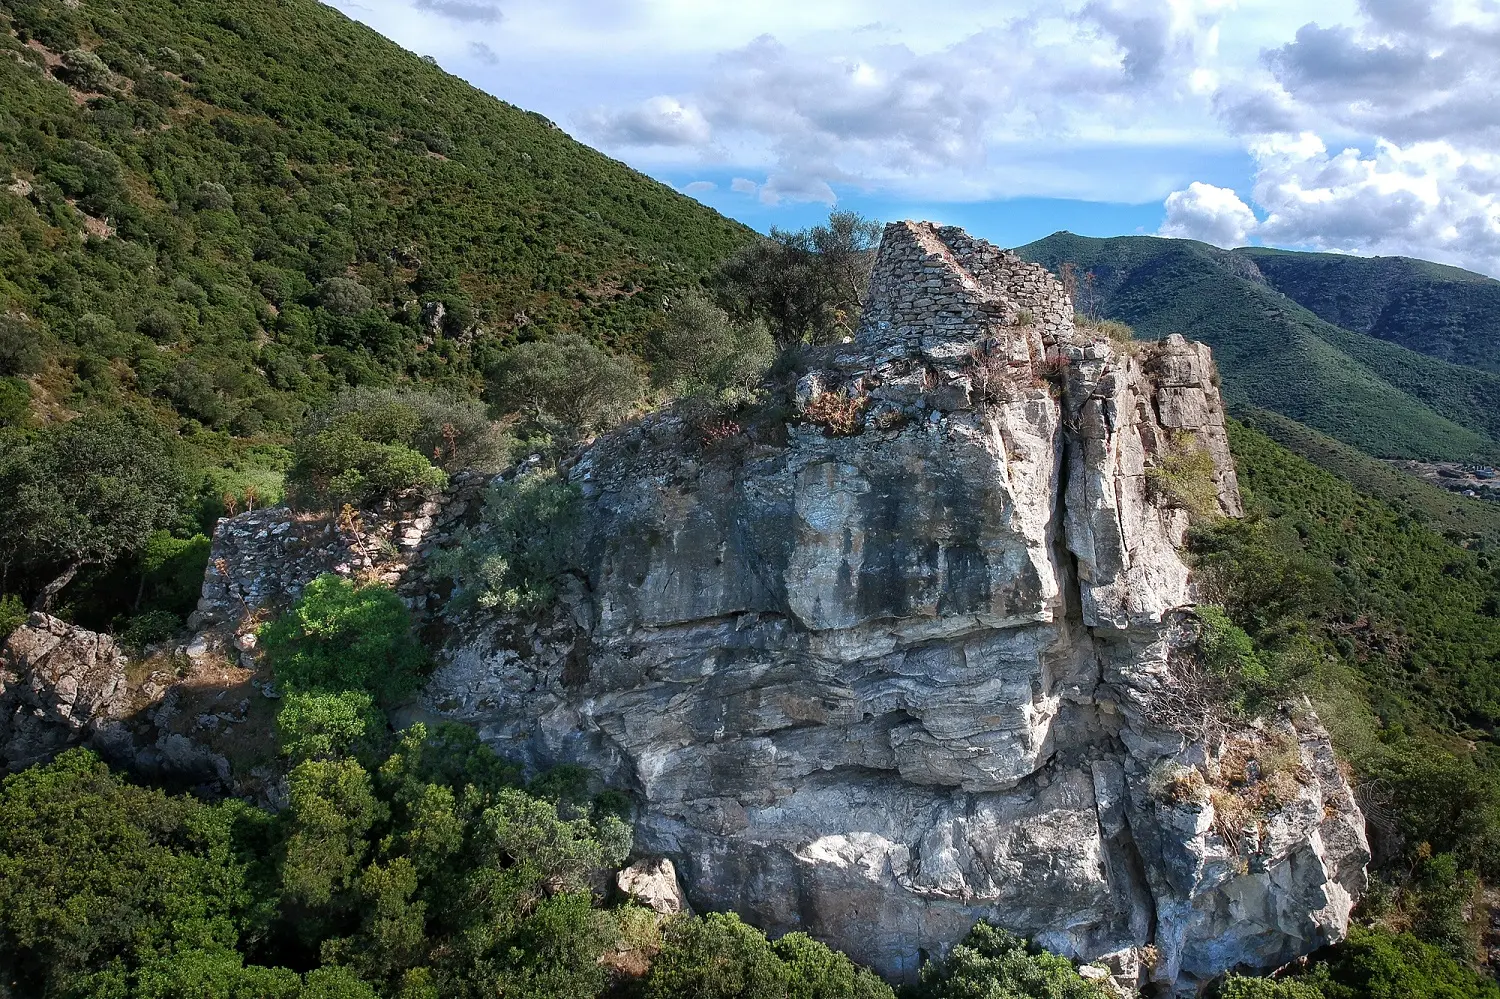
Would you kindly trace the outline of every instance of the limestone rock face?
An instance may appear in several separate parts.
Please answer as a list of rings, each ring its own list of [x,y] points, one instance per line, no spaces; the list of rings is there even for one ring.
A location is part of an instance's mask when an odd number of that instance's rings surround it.
[[[59,751],[87,740],[109,744],[130,738],[120,723],[128,709],[124,654],[112,638],[77,627],[45,614],[35,613],[0,646],[0,765],[15,771],[49,759]]]
[[[675,867],[670,860],[663,857],[647,857],[619,872],[615,880],[619,890],[660,915],[669,916],[692,911],[677,877]]]
[[[1033,937],[1052,950],[1107,966],[1123,986],[1159,985],[1188,994],[1226,968],[1271,969],[1342,936],[1368,860],[1362,818],[1310,711],[1239,731],[1208,728],[1171,715],[1195,638],[1190,575],[1178,552],[1189,518],[1173,456],[1197,455],[1195,492],[1228,516],[1241,512],[1210,352],[1176,335],[1158,343],[1116,343],[1091,333],[1048,272],[955,230],[901,222],[886,229],[858,337],[831,352],[797,384],[799,414],[777,436],[707,434],[682,414],[664,413],[598,441],[569,471],[586,502],[582,566],[554,621],[538,626],[494,616],[464,624],[425,694],[430,712],[473,724],[502,751],[541,764],[581,762],[639,797],[638,848],[673,859],[696,909],[732,909],[772,934],[802,929],[892,976],[911,976],[922,952],[939,953],[983,917]]]

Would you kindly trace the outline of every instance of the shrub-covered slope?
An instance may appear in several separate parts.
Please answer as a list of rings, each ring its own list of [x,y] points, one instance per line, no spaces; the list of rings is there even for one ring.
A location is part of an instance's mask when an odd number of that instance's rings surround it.
[[[1253,261],[1269,285],[1327,321],[1437,358],[1500,373],[1500,281],[1462,269],[1404,257],[1358,257],[1341,254],[1303,253],[1255,247],[1232,251]]]
[[[308,401],[341,384],[410,378],[473,389],[490,353],[507,342],[568,329],[624,350],[634,348],[664,292],[693,284],[751,236],[749,230],[578,143],[543,118],[493,99],[315,0],[128,0],[116,3],[15,0],[0,6],[0,369],[0,421],[27,394],[34,411],[80,409],[142,396],[207,425],[243,433],[290,424]]]
[[[1022,255],[1057,270],[1066,262],[1095,275],[1094,285],[1079,292],[1081,307],[1131,324],[1143,336],[1154,337],[1177,331],[1206,342],[1214,349],[1231,406],[1255,405],[1291,417],[1375,456],[1462,460],[1500,454],[1500,375],[1450,363],[1329,323],[1266,285],[1249,258],[1191,241],[1143,237],[1095,239],[1059,233],[1020,249]]]

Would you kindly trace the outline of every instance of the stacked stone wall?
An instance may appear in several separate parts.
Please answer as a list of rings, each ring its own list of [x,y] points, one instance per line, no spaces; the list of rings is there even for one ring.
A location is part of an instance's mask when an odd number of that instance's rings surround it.
[[[973,345],[976,332],[996,338],[1024,339],[1036,358],[1073,333],[1073,308],[1061,285],[1046,269],[951,227],[939,227],[931,223],[903,221],[887,225],[867,295],[867,306],[857,339],[864,346],[905,351],[917,350],[939,357]]]

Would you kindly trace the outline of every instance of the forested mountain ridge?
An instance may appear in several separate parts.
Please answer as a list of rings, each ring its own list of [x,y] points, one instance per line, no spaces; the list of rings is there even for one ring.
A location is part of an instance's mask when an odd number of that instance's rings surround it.
[[[573,330],[616,349],[635,350],[667,292],[696,285],[726,255],[752,238],[750,230],[573,140],[544,118],[495,100],[314,0],[135,0],[114,4],[18,0],[0,6],[0,377],[0,420],[55,416],[138,398],[201,424],[242,435],[292,426],[306,405],[344,384],[416,380],[477,393],[483,368],[506,343]]]
[[[1344,254],[1305,253],[1246,246],[1232,251],[1253,261],[1268,285],[1331,323],[1386,340],[1433,357],[1500,373],[1500,281],[1456,267],[1405,257],[1361,257]]]
[[[1095,239],[1060,232],[1017,251],[1056,270],[1069,262],[1078,269],[1080,308],[1129,323],[1143,336],[1154,337],[1177,331],[1200,338],[1213,348],[1224,377],[1226,399],[1234,406],[1249,404],[1283,414],[1375,456],[1457,460],[1493,460],[1500,451],[1500,374],[1427,356],[1367,334],[1334,325],[1276,291],[1259,271],[1254,258],[1192,241],[1140,236]]]

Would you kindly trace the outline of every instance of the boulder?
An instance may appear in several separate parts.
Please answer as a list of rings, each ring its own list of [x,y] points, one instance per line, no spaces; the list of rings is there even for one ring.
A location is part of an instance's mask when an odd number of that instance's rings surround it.
[[[692,911],[678,880],[675,867],[671,861],[663,857],[649,857],[638,861],[618,873],[616,880],[617,887],[624,894],[661,915],[669,916]]]

